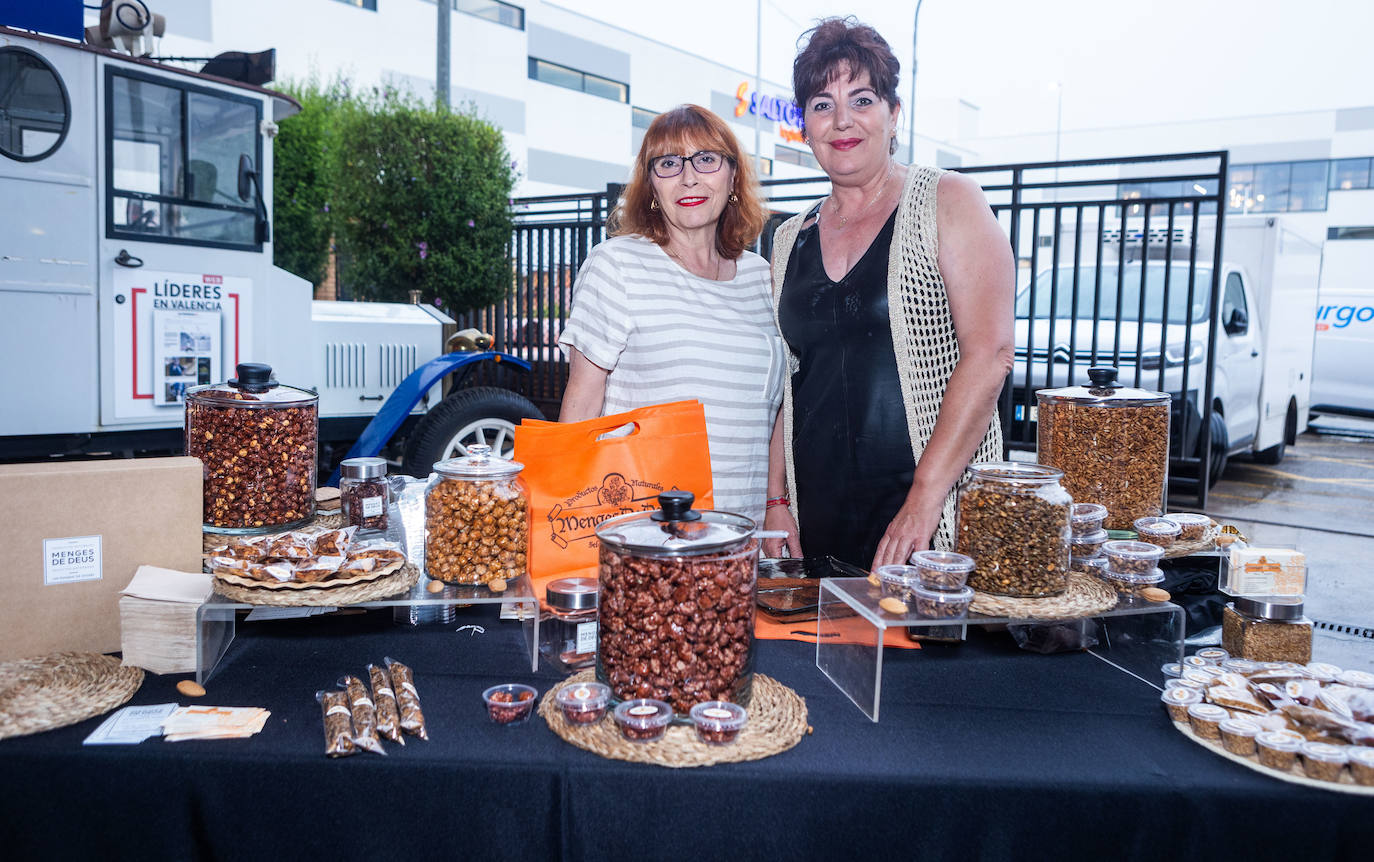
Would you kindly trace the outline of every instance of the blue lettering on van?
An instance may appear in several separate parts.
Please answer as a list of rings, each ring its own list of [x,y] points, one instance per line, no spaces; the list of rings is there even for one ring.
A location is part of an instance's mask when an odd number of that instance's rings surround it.
[[[1334,320],[1331,327],[1340,329],[1346,328],[1353,322],[1366,323],[1374,320],[1374,305],[1357,307],[1349,306],[1326,305],[1319,308],[1316,317],[1317,321]]]

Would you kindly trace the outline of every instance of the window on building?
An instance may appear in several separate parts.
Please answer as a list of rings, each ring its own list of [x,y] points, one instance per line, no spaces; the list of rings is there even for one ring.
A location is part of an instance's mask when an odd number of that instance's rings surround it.
[[[248,250],[259,248],[255,203],[238,198],[238,162],[243,154],[261,166],[262,155],[258,130],[261,118],[261,103],[254,99],[230,96],[217,91],[173,85],[172,81],[109,71],[107,75],[108,107],[107,128],[110,171],[107,183],[107,236]]]
[[[648,129],[655,117],[657,117],[659,113],[638,107],[632,107],[632,128]]]
[[[1354,158],[1352,159],[1338,159],[1331,162],[1329,188],[1333,190],[1349,190],[1366,189],[1370,187],[1370,174],[1371,158]]]
[[[1325,210],[1327,205],[1328,174],[1329,160],[1292,162],[1287,210],[1291,212]]]
[[[336,0],[336,2],[342,2],[342,3],[371,11],[377,11],[377,0]]]
[[[525,10],[519,6],[499,0],[453,0],[453,8],[462,12],[519,30],[525,30]]]
[[[812,153],[794,148],[781,145],[775,145],[775,161],[789,163],[816,170],[820,170],[819,164]]]
[[[1254,166],[1254,174],[1251,212],[1283,212],[1287,210],[1291,172],[1291,163],[1282,163],[1258,164]]]
[[[1349,227],[1328,227],[1327,240],[1374,240],[1374,226],[1353,226]]]
[[[772,176],[773,172],[773,160],[768,158],[757,158],[752,154],[746,153],[742,153],[742,157],[750,160],[755,166],[760,176]]]
[[[533,57],[529,57],[528,78],[542,82],[583,92],[623,103],[629,103],[629,88],[627,84]]]

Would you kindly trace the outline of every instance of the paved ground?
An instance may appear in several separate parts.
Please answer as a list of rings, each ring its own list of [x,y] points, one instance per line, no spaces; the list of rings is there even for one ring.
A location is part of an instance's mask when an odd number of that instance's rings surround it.
[[[1374,423],[1355,420],[1324,420],[1299,438],[1281,464],[1272,467],[1238,459],[1231,462],[1222,480],[1210,492],[1207,513],[1222,522],[1235,524],[1254,543],[1297,547],[1307,553],[1309,564],[1307,615],[1319,624],[1315,655],[1344,666],[1374,669]]]

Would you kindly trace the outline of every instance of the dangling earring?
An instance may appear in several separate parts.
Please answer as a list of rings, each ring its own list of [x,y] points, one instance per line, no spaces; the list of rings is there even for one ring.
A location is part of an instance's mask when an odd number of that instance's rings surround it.
[[[889,154],[894,156],[897,151],[898,147],[896,135],[894,134],[890,137]]]
[[[732,191],[728,197],[728,203],[733,205],[738,203],[738,196]]]
[[[650,209],[652,211],[657,211],[659,208],[656,198],[651,200]]]
[[[803,143],[808,146],[812,145],[811,144],[811,141],[808,135],[803,138]]]

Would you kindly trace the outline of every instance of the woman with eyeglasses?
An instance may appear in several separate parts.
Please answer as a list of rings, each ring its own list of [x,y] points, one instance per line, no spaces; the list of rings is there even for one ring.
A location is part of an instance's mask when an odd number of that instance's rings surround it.
[[[684,105],[657,116],[647,130],[621,201],[607,223],[612,237],[594,247],[578,273],[570,316],[558,342],[571,363],[559,420],[578,421],[659,403],[696,399],[704,405],[713,475],[714,507],[763,520],[770,440],[782,392],[783,353],[772,310],[769,264],[746,248],[755,242],[767,218],[749,157],[743,156],[735,136],[720,118],[700,106]]]
[[[795,533],[806,556],[829,555],[861,567],[905,563],[912,551],[953,546],[954,487],[971,460],[1001,460],[1003,451],[995,404],[1013,361],[1014,264],[1009,244],[977,184],[963,175],[896,162],[899,62],[876,30],[849,18],[820,22],[794,61],[794,95],[802,111],[806,141],[833,185],[829,197],[783,224],[775,234],[772,263],[779,326],[789,350],[791,367],[769,483],[769,498],[791,502],[769,506],[766,527]],[[778,554],[778,541],[765,541],[765,553]]]

